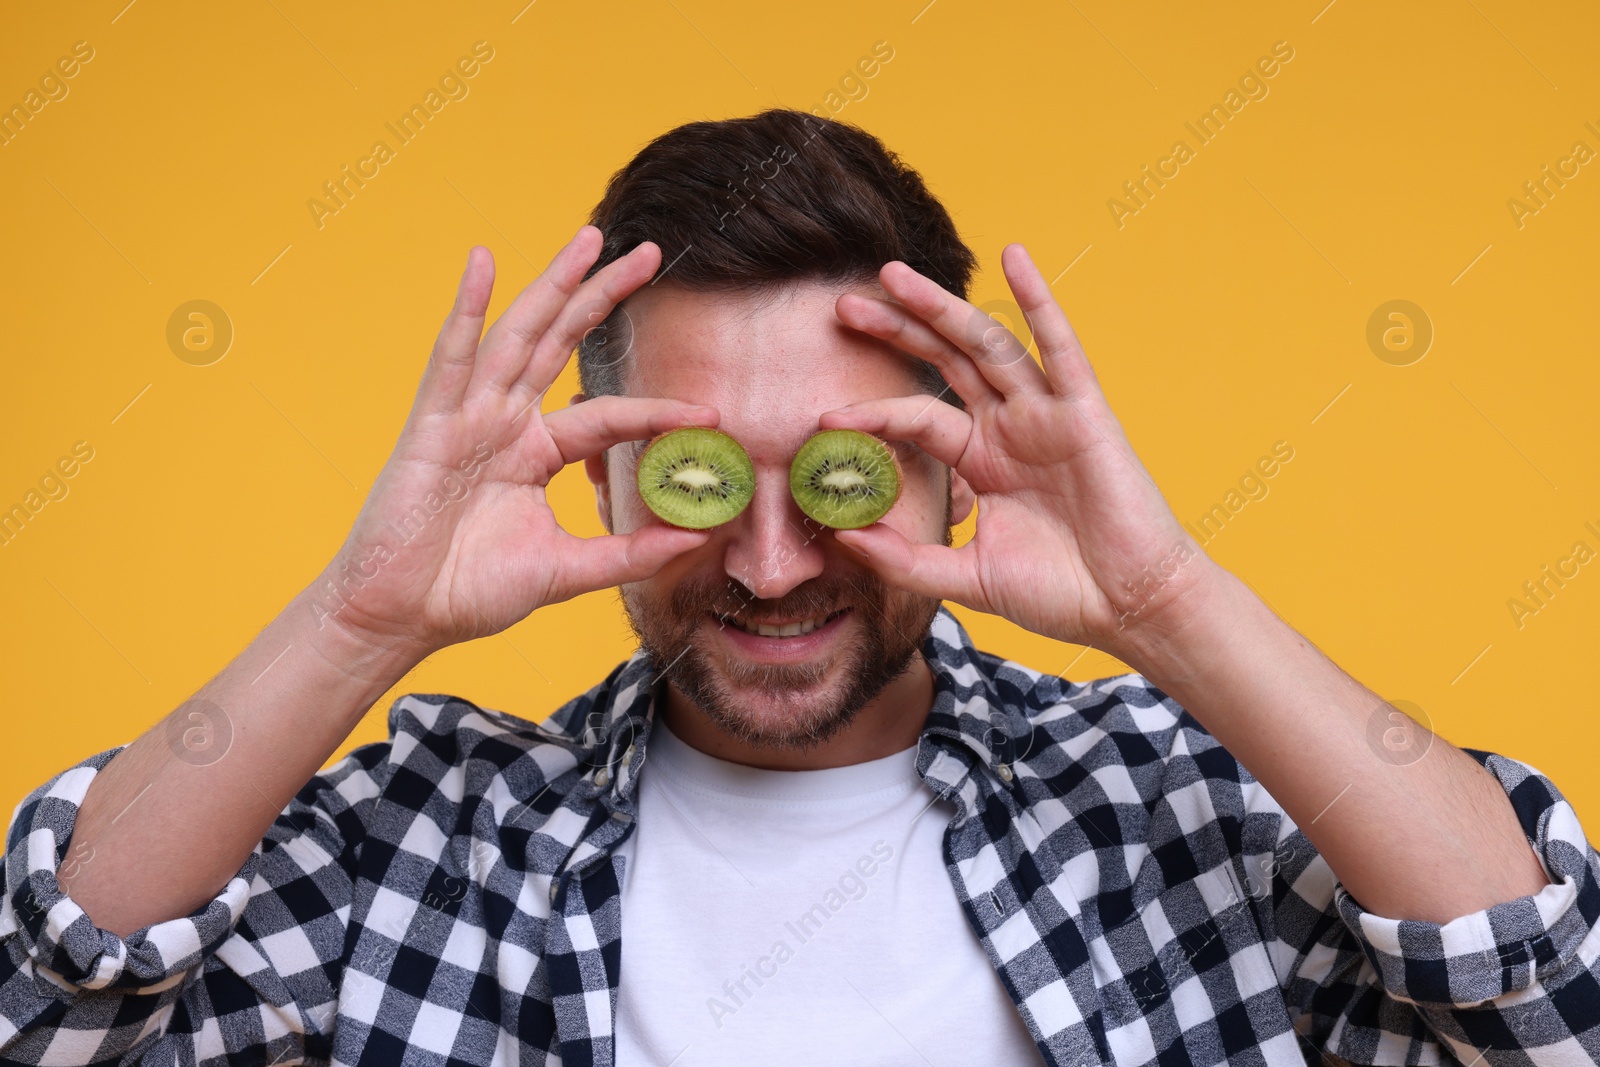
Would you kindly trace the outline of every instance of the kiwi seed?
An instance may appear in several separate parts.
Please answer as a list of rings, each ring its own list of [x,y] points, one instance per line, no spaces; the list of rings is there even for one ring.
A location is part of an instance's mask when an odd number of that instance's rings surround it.
[[[879,521],[892,507],[900,494],[901,480],[898,462],[892,449],[883,440],[858,430],[838,429],[817,432],[800,448],[790,467],[790,490],[801,509],[812,519],[834,529],[856,529]]]
[[[699,427],[685,427],[660,434],[651,441],[639,461],[637,476],[639,493],[648,507],[663,521],[682,528],[703,529],[717,526],[734,518],[749,504],[754,492],[754,468],[746,452],[734,438],[718,430]]]

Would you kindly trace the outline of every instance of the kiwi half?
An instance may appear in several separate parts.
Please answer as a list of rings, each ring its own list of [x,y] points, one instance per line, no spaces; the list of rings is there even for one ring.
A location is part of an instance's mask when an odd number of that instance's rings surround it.
[[[754,492],[754,469],[747,453],[733,437],[712,428],[686,427],[662,433],[652,440],[641,457],[637,472],[638,489],[646,505],[663,521],[682,528],[703,529],[717,526],[734,518],[749,504]]]
[[[834,529],[854,529],[870,525],[886,515],[900,495],[901,479],[898,462],[891,447],[880,439],[857,429],[822,430],[804,443],[791,463],[790,490],[801,509],[812,519]]]

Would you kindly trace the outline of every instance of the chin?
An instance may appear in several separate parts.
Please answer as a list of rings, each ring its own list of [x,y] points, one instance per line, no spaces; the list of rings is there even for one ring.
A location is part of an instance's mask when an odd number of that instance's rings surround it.
[[[776,664],[744,660],[727,654],[707,656],[701,647],[692,647],[670,671],[675,685],[718,729],[747,744],[776,748],[809,748],[830,739],[847,726],[866,702],[850,689],[846,671],[830,656],[799,663]]]
[[[860,706],[849,706],[847,688],[828,659],[818,663],[779,666],[725,661],[710,680],[716,695],[701,693],[709,699],[695,701],[718,726],[749,742],[784,747],[805,747],[823,742],[846,726]]]
[[[742,597],[728,578],[682,579],[665,595],[645,588],[624,589],[623,600],[630,623],[660,677],[668,678],[677,694],[698,708],[714,727],[733,738],[753,746],[812,747],[836,735],[910,667],[938,609],[938,601],[890,589],[873,580],[840,576],[817,578],[776,599],[757,601]]]

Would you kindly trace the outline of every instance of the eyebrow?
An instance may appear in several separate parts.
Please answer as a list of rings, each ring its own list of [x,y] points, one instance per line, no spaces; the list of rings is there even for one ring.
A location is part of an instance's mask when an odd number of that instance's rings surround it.
[[[904,461],[919,461],[924,457],[930,458],[926,452],[913,442],[902,440],[882,438]],[[639,439],[621,443],[618,447],[625,447],[629,450],[626,454],[629,462],[636,464],[649,443],[649,439]],[[813,434],[805,434],[790,451],[791,456],[798,453],[799,449]]]

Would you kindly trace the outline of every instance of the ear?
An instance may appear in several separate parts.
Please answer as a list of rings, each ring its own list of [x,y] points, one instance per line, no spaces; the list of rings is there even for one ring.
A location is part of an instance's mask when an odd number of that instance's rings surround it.
[[[975,505],[975,493],[965,479],[955,472],[954,469],[950,469],[951,515],[951,526],[958,525],[970,516]]]
[[[607,462],[608,449],[597,455],[588,457],[584,461],[585,473],[595,488],[597,510],[603,526],[608,534],[613,532]],[[586,400],[586,395],[581,392],[573,394],[568,404],[574,406]]]

